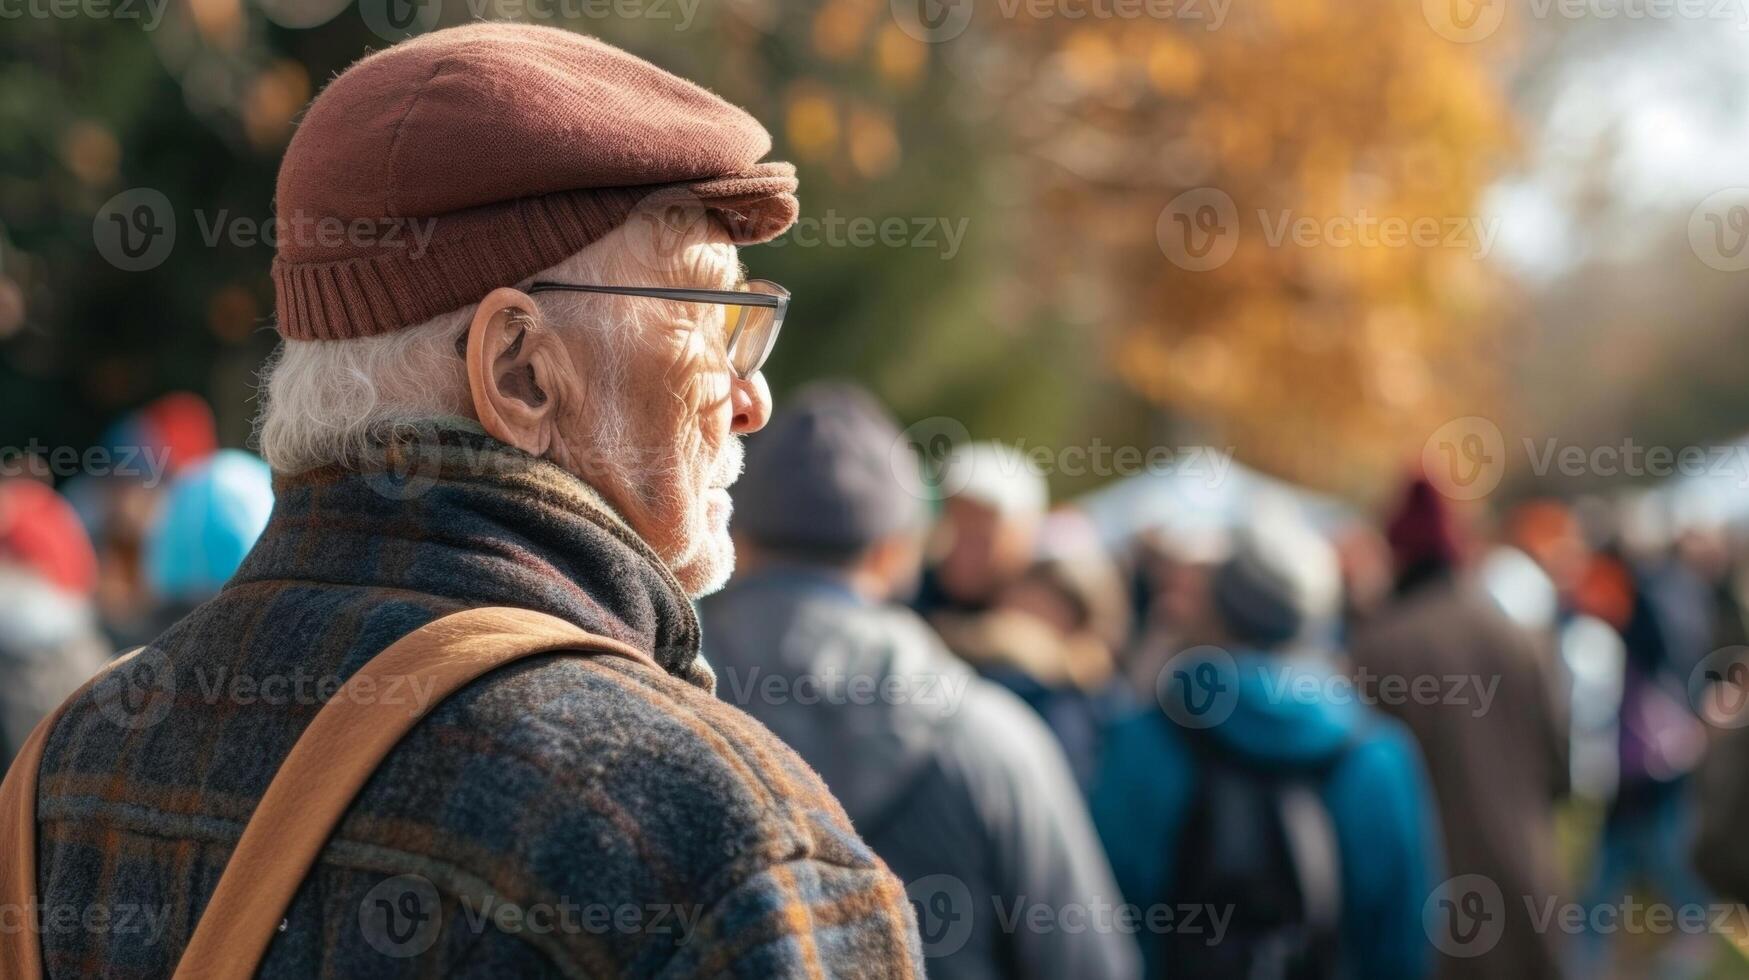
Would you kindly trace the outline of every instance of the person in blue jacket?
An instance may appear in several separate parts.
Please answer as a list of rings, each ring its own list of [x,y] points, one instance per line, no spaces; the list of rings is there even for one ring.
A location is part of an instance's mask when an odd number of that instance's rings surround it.
[[[1426,976],[1432,970],[1436,924],[1423,913],[1436,907],[1441,864],[1437,818],[1419,750],[1405,727],[1367,705],[1368,692],[1354,688],[1331,659],[1302,649],[1331,630],[1339,589],[1334,557],[1326,541],[1295,520],[1266,520],[1241,535],[1216,575],[1210,595],[1226,640],[1220,647],[1195,647],[1176,656],[1160,674],[1159,706],[1121,721],[1110,733],[1091,801],[1094,818],[1127,904],[1139,907],[1137,936],[1150,976],[1220,975],[1223,969],[1196,968],[1197,942],[1264,945],[1239,925],[1272,901],[1267,895],[1238,895],[1228,910],[1211,903],[1191,944],[1163,933],[1193,929],[1189,904],[1236,863],[1255,863],[1271,844],[1260,832],[1223,850],[1218,837],[1247,834],[1245,821],[1216,814],[1225,827],[1209,828],[1208,798],[1216,770],[1249,773],[1253,786],[1308,786],[1327,816],[1317,853],[1288,859],[1280,872],[1311,905],[1314,894],[1328,896],[1329,970],[1281,968],[1275,975],[1330,975],[1398,980]],[[1260,974],[1258,950],[1228,949],[1227,968]],[[1321,863],[1335,871],[1322,886],[1301,879]],[[1235,851],[1247,858],[1239,862],[1218,855]]]
[[[266,527],[275,500],[269,464],[249,452],[226,448],[181,471],[169,485],[147,529],[143,549],[144,579],[156,604],[143,634],[129,638],[134,643],[146,642],[216,594],[235,573]]]

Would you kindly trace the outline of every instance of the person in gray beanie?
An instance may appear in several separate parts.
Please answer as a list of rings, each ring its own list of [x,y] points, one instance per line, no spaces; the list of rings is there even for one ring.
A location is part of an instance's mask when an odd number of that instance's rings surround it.
[[[740,569],[726,590],[700,601],[706,653],[718,674],[718,694],[761,720],[819,772],[869,844],[905,882],[918,914],[928,972],[934,978],[1126,978],[1138,975],[1140,960],[1112,911],[1118,900],[1113,876],[1059,746],[1037,716],[1011,693],[978,677],[948,651],[919,617],[893,600],[913,588],[920,572],[926,496],[914,457],[887,413],[868,393],[846,384],[822,383],[804,388],[748,445],[745,472],[735,488],[734,532]],[[1037,927],[1042,908],[1051,927]]]

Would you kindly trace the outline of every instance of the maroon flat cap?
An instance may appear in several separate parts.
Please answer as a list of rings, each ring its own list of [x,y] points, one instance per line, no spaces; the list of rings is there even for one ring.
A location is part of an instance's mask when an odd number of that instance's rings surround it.
[[[340,74],[311,104],[282,161],[276,189],[277,254],[273,265],[279,332],[291,339],[337,339],[385,333],[475,303],[494,288],[519,282],[610,233],[645,199],[695,204],[722,221],[737,245],[768,241],[790,227],[797,213],[795,170],[789,163],[758,162],[772,148],[769,134],[754,118],[708,91],[596,39],[556,28],[511,24],[474,24],[430,33],[367,57]]]

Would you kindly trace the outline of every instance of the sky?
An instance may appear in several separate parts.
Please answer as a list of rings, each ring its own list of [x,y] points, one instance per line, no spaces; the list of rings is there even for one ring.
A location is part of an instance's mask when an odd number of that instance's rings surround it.
[[[1707,1],[1690,5],[1712,16],[1693,19],[1560,22],[1544,25],[1550,33],[1548,53],[1527,58],[1515,98],[1526,125],[1526,169],[1497,183],[1483,205],[1488,216],[1500,220],[1499,258],[1530,280],[1558,278],[1590,259],[1626,260],[1659,243],[1658,236],[1642,233],[1662,220],[1684,225],[1700,203],[1719,190],[1749,184],[1749,0]],[[1591,187],[1576,177],[1596,160],[1608,160]]]

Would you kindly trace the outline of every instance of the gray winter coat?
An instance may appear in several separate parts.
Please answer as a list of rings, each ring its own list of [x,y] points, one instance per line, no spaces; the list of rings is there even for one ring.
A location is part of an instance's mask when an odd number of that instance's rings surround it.
[[[947,651],[925,623],[908,610],[866,603],[827,573],[790,567],[753,574],[700,603],[705,652],[718,674],[718,695],[757,717],[815,768],[843,804],[858,832],[905,882],[919,918],[931,978],[1130,978],[1140,972],[1134,941],[1112,926],[1118,890],[1062,751],[1037,715],[1009,692],[979,677]]]

